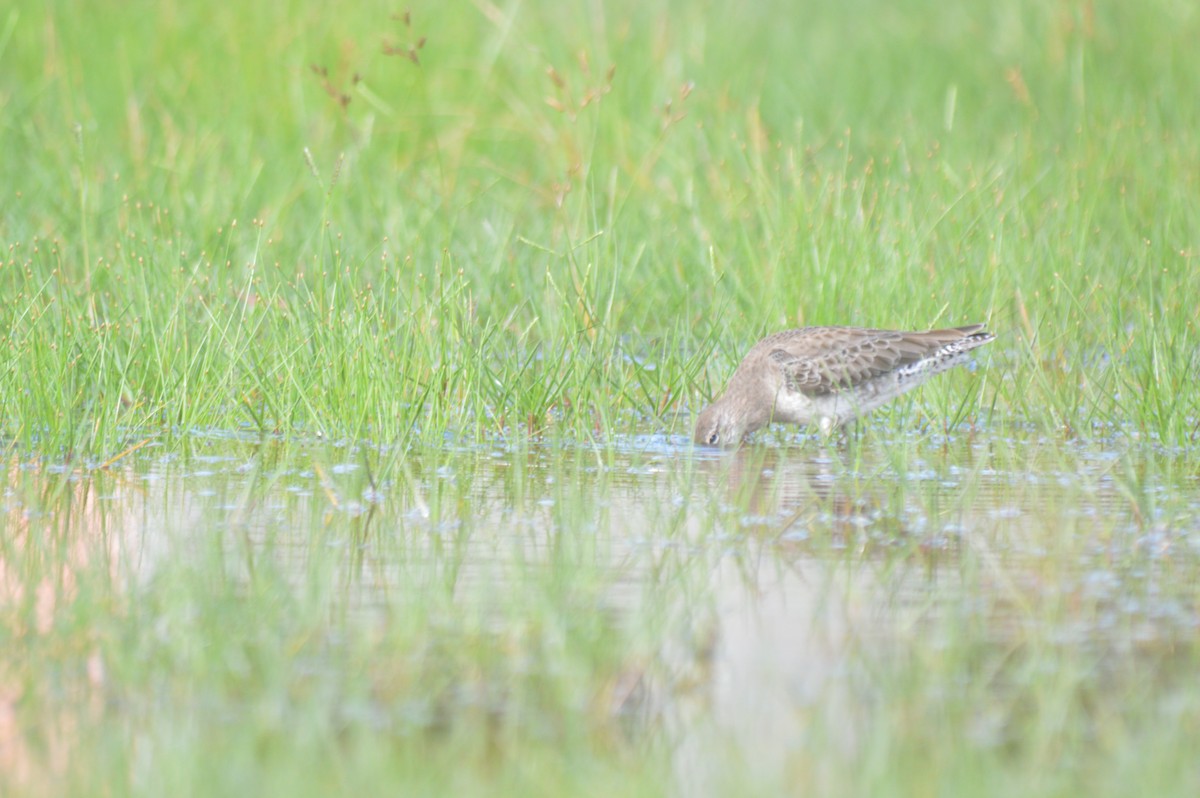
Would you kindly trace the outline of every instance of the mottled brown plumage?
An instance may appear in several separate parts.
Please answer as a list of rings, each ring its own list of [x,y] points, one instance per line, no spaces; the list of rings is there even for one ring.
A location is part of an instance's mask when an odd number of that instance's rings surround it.
[[[695,430],[695,442],[709,445],[735,445],[744,436],[772,422],[802,424],[817,423],[824,433],[881,405],[943,371],[966,361],[972,350],[995,339],[980,323],[956,328],[916,332],[895,331],[848,327],[810,327],[783,331],[763,339],[751,349],[736,370],[721,397],[700,413]]]

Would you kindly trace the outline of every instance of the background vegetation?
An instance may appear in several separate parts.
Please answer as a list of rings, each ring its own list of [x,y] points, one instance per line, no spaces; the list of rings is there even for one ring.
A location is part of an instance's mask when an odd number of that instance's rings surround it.
[[[338,13],[297,1],[215,9],[192,3],[15,3],[0,20],[3,269],[2,434],[25,450],[109,456],[130,440],[216,427],[396,440],[554,430],[599,437],[643,424],[679,432],[756,335],[791,324],[836,323],[918,328],[987,319],[1001,336],[972,415],[1090,434],[1094,425],[1119,426],[1181,444],[1196,434],[1195,327],[1198,140],[1191,36],[1200,25],[1189,2],[910,3],[711,3],[455,4],[406,8],[368,2]]]

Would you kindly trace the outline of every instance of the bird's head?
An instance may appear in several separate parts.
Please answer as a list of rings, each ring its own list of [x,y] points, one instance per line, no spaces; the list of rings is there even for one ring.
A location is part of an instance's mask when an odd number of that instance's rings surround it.
[[[700,445],[730,447],[738,445],[748,431],[744,422],[735,414],[731,412],[728,406],[719,401],[702,410],[697,420],[694,435],[694,442]]]

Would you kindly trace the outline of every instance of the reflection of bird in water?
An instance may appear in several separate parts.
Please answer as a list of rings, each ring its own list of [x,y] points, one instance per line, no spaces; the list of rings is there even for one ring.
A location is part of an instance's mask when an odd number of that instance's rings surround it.
[[[995,339],[980,323],[956,328],[918,332],[908,332],[846,327],[811,327],[782,331],[766,338],[752,347],[736,370],[721,397],[700,413],[693,436],[696,443],[717,446],[734,446],[748,434],[771,423],[818,424],[824,434],[927,381],[931,377],[968,360],[970,351]]]
[[[938,508],[941,496],[958,494],[960,490],[945,471],[957,460],[923,464],[924,472],[916,475],[894,461],[885,448],[869,446],[823,447],[818,450],[748,446],[725,452],[703,451],[695,460],[698,471],[704,475],[704,494],[712,504],[706,516],[717,531],[773,542],[781,554],[786,551],[801,556],[846,550],[875,555],[902,549],[929,565],[960,553],[958,534],[944,531]]]
[[[777,538],[797,542],[813,539],[836,544],[853,541],[868,529],[874,534],[886,529],[889,534],[903,535],[906,530],[894,528],[882,511],[879,492],[865,485],[828,455],[803,456],[795,450],[755,447],[744,447],[714,458],[698,460],[698,466],[710,474],[714,496],[719,498],[724,510],[736,513],[738,526],[754,530],[757,537]]]

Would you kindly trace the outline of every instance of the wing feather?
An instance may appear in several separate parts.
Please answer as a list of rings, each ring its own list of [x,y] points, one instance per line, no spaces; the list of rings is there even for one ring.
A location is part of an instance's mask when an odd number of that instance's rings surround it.
[[[760,344],[768,350],[766,354],[782,370],[787,388],[814,397],[827,396],[917,363],[936,354],[942,347],[970,336],[976,331],[974,326],[969,328],[915,332],[838,328],[809,328],[771,336]]]

